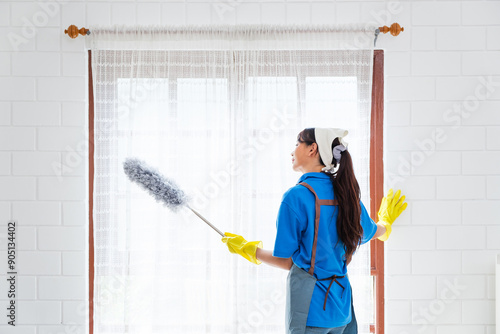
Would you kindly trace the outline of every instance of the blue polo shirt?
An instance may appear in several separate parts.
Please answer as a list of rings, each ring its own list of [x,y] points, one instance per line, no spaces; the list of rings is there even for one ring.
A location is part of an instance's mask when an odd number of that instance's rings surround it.
[[[313,294],[307,321],[307,326],[324,327],[338,327],[348,324],[351,320],[351,289],[347,275],[347,268],[344,258],[345,253],[343,244],[338,237],[336,225],[338,210],[336,206],[321,206],[314,276],[319,279],[326,278],[336,275],[345,277],[337,280],[346,288],[343,294],[341,287],[334,282],[331,286],[325,311],[323,308],[324,299],[330,281],[317,281]],[[293,262],[299,267],[308,271],[310,266],[312,246],[314,237],[315,208],[315,197],[307,188],[298,184],[302,182],[308,183],[315,191],[319,199],[335,199],[330,177],[324,173],[306,173],[300,177],[297,185],[289,189],[283,196],[277,219],[277,232],[273,254],[277,257],[288,258],[292,257]],[[377,225],[370,217],[361,201],[361,223],[363,230],[362,244],[368,242],[376,233]]]

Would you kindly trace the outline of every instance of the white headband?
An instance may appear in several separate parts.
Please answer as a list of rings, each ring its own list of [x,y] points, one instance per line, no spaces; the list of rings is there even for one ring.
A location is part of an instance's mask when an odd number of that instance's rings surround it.
[[[340,159],[340,152],[347,150],[348,143],[343,140],[343,137],[347,136],[348,132],[347,130],[334,128],[315,128],[315,136],[316,142],[318,146],[318,150],[321,158],[325,166],[322,170],[326,172],[332,173],[334,169],[334,164],[332,164],[333,158],[338,162]],[[337,138],[339,138],[340,145],[335,146],[332,150],[332,142]]]

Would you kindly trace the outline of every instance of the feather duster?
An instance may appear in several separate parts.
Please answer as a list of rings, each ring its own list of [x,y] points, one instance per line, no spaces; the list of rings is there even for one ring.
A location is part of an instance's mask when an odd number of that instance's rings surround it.
[[[131,181],[136,183],[152,195],[157,201],[162,203],[173,211],[177,211],[180,207],[185,206],[222,236],[225,235],[206,219],[188,205],[188,198],[184,192],[177,185],[174,181],[161,175],[157,170],[147,165],[141,160],[134,158],[127,158],[123,164],[125,174],[126,174]]]

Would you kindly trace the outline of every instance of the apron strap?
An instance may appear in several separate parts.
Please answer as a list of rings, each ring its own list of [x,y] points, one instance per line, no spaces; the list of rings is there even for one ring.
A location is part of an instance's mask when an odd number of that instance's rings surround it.
[[[311,255],[311,266],[308,272],[310,275],[314,275],[315,260],[317,244],[317,239],[319,227],[320,213],[320,209],[321,205],[338,205],[338,201],[336,199],[332,200],[319,200],[317,195],[313,188],[308,184],[304,182],[301,182],[300,185],[304,186],[310,190],[314,194],[315,198],[315,219],[314,234],[313,245]]]
[[[331,280],[331,281],[325,295],[324,305],[323,306],[323,310],[326,310],[327,299],[329,294],[329,291],[333,283],[334,282],[335,282],[342,288],[342,292],[341,297],[342,299],[343,293],[345,290],[344,286],[339,282],[338,283],[337,278],[343,278],[346,276],[339,276],[335,275],[333,276],[328,278],[322,279],[318,279],[318,281]]]
[[[317,200],[321,206],[322,205],[336,206],[338,205],[338,201],[336,199],[332,200],[323,200],[317,199]]]

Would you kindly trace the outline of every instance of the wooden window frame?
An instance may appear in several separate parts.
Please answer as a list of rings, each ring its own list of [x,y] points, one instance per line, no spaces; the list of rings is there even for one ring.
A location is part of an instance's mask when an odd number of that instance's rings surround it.
[[[377,221],[376,213],[384,192],[383,187],[384,180],[383,167],[383,122],[384,100],[384,50],[374,50],[371,119],[370,160],[370,208],[372,220]],[[88,82],[89,96],[89,116],[88,120],[89,130],[89,334],[93,334],[94,294],[94,244],[93,221],[93,193],[94,171],[94,102],[91,51],[88,50],[88,68],[89,78]],[[384,334],[384,243],[374,239],[371,243],[371,274],[374,278],[375,324],[370,326],[370,333]]]
[[[383,137],[384,94],[384,50],[374,50],[372,93],[371,124],[370,155],[370,209],[372,219],[377,222],[377,214],[379,206],[384,194]],[[370,245],[371,249],[371,272],[374,282],[374,314],[375,324],[371,326],[370,333],[384,334],[384,317],[385,311],[384,282],[384,243],[379,240],[372,240]]]

